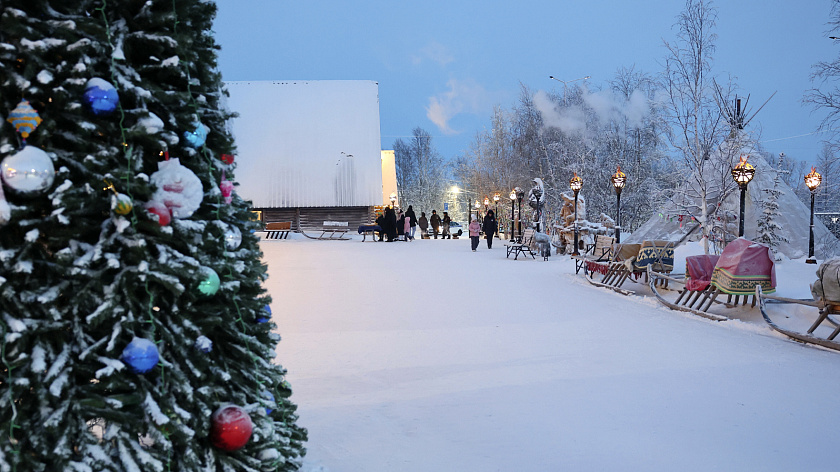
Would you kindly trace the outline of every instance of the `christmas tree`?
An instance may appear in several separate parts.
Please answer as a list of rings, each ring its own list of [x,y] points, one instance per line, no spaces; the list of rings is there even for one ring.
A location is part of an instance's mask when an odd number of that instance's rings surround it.
[[[272,362],[279,337],[271,331],[270,300],[261,284],[267,277],[248,204],[233,191],[234,143],[225,126],[230,115],[221,105],[224,96],[211,26],[216,6],[203,0],[100,0],[94,1],[4,0],[0,9],[0,152],[4,193],[0,197],[0,471],[267,471],[299,469],[306,433],[298,424],[283,367]]]
[[[782,234],[782,228],[777,221],[780,215],[779,203],[778,200],[783,191],[778,189],[782,171],[776,171],[772,188],[767,188],[763,189],[765,198],[760,203],[763,217],[758,220],[757,225],[757,236],[755,241],[768,245],[776,258],[779,257],[777,250],[779,243],[788,241]]]

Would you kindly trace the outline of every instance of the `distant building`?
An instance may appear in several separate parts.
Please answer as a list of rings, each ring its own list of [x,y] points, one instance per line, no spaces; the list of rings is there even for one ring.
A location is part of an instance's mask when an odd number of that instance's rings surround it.
[[[339,80],[335,81],[263,81],[229,82],[225,84],[229,92],[228,109],[240,115],[231,121],[231,129],[236,141],[236,179],[239,185],[236,190],[242,197],[253,202],[253,210],[260,211],[265,222],[292,221],[293,229],[322,226],[326,222],[347,222],[350,227],[371,221],[374,207],[387,203],[390,192],[390,172],[396,182],[392,154],[389,160],[381,149],[378,92],[378,82],[358,80]],[[387,190],[383,185],[383,180],[389,180]]]

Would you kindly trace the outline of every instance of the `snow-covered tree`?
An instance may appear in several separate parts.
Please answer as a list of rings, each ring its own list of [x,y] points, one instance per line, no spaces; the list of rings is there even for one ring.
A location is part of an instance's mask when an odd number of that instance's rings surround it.
[[[775,248],[781,242],[789,242],[782,234],[782,228],[777,221],[780,216],[779,197],[783,192],[778,188],[781,181],[781,172],[776,171],[773,181],[773,187],[763,189],[764,194],[760,204],[762,217],[757,221],[757,232],[756,241],[768,245],[778,258],[778,254]]]
[[[413,130],[413,137],[407,142],[399,138],[394,143],[396,173],[400,204],[406,207],[411,204],[418,215],[423,211],[430,215],[431,209],[436,209],[440,212],[443,205],[447,181],[443,160],[434,146],[432,136],[426,131],[418,127]]]
[[[0,7],[0,153],[9,217],[0,228],[0,464],[0,471],[267,471],[299,469],[306,433],[298,424],[283,367],[273,362],[279,336],[273,333],[266,309],[271,301],[261,286],[267,275],[248,204],[232,192],[234,143],[225,126],[229,115],[220,105],[223,94],[211,25],[216,6],[204,0],[174,0],[170,2],[5,0]],[[33,109],[16,108],[24,98]]]
[[[840,79],[840,56],[833,59],[819,62],[813,66],[811,80],[816,83],[815,87],[806,92],[804,102],[809,104],[815,109],[826,113],[818,129],[830,132],[830,138],[828,143],[835,153],[840,147],[840,134],[838,134],[838,124],[840,124]],[[828,24],[830,28],[830,33],[840,31],[840,0],[832,0]]]
[[[840,218],[840,162],[832,150],[831,145],[826,145],[820,154],[816,164],[816,170],[822,175],[822,180],[821,184],[818,188],[815,200],[815,211],[818,217],[832,232],[835,236],[840,237],[840,225],[837,220]]]

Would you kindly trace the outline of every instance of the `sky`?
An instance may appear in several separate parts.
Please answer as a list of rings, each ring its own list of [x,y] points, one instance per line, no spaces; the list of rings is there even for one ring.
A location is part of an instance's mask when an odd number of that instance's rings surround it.
[[[644,2],[601,0],[574,2],[552,0],[490,1],[427,0],[422,2],[358,1],[219,0],[214,30],[220,48],[219,63],[224,80],[373,80],[379,82],[381,148],[391,149],[396,138],[409,139],[417,126],[432,134],[435,147],[446,158],[458,156],[468,149],[477,133],[488,128],[494,107],[511,108],[517,101],[523,84],[533,93],[541,90],[562,92],[563,83],[548,79],[550,75],[569,82],[588,75],[588,81],[577,81],[595,89],[606,88],[618,69],[630,68],[653,75],[660,72],[667,53],[662,41],[675,41],[675,22],[685,3],[678,1],[655,0]],[[824,114],[802,104],[803,94],[815,84],[809,80],[815,62],[836,58],[840,44],[828,39],[827,24],[832,2],[828,0],[781,1],[777,0],[743,0],[714,3],[718,13],[713,71],[718,79],[735,78],[741,96],[750,95],[749,110],[755,111],[776,91],[775,95],[747,128],[757,134],[767,151],[814,162],[826,133],[815,133]]]

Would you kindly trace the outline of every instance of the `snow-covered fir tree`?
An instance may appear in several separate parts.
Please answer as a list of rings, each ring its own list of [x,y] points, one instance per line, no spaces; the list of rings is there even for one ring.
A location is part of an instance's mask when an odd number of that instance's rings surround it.
[[[0,151],[7,207],[0,198],[0,464],[0,471],[270,471],[299,469],[307,432],[298,425],[284,369],[273,361],[278,337],[267,320],[270,300],[261,285],[267,276],[248,204],[232,192],[234,144],[224,125],[230,115],[219,106],[223,94],[211,24],[217,7],[211,2],[199,0],[143,1],[108,0],[48,1],[3,0],[0,10]],[[233,417],[213,417],[214,413],[232,404]],[[250,438],[243,433],[252,424]]]
[[[765,188],[762,190],[764,194],[761,203],[762,213],[763,217],[758,220],[756,241],[768,245],[778,258],[778,253],[775,248],[780,242],[789,242],[782,234],[782,228],[777,221],[780,216],[779,205],[778,199],[782,192],[779,188],[782,171],[775,171],[775,174],[772,188]]]

